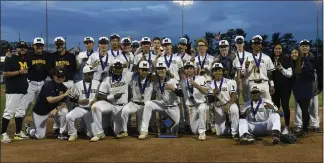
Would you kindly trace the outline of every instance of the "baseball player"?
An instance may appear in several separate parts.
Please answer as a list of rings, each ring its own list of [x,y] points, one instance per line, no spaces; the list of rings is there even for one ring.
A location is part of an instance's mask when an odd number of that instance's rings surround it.
[[[205,94],[206,96],[207,94],[207,83],[204,77],[195,75],[195,64],[192,62],[186,62],[184,66],[184,73],[186,77],[184,81],[183,79],[181,83],[182,92],[183,90],[185,104],[189,111],[190,122],[191,130],[194,134],[199,134],[199,135],[198,139],[202,141],[207,139],[206,138],[206,113],[209,108],[206,102]]]
[[[131,40],[127,37],[125,37],[121,39],[121,55],[119,55],[118,59],[122,61],[124,64],[124,71],[132,71],[133,69],[134,56],[131,51]]]
[[[117,57],[121,54],[120,45],[120,36],[118,34],[114,33],[115,34],[110,35],[109,40],[111,44],[111,48],[112,47],[110,51],[108,51],[108,55],[112,56],[113,60],[117,58],[119,58]]]
[[[27,44],[23,40],[17,44],[17,55],[13,55],[10,57],[6,57],[5,62],[4,60],[3,74],[5,78],[6,86],[6,103],[4,111],[2,120],[1,141],[4,143],[10,143],[11,141],[10,136],[6,133],[10,120],[15,116],[16,132],[14,136],[14,140],[29,139],[22,130],[22,126],[23,118],[25,115],[26,109],[26,105],[25,101],[28,87],[27,76],[26,74],[28,70],[27,64],[24,59],[28,48]]]
[[[94,41],[93,37],[90,37],[88,36],[84,38],[83,42],[85,46],[86,50],[81,52],[77,55],[76,56],[76,62],[78,71],[77,74],[76,81],[84,80],[83,79],[83,73],[82,71],[84,66],[85,66],[88,59],[95,51],[93,49],[94,45]]]
[[[245,61],[245,70],[244,79],[245,77],[249,81],[249,85],[250,89],[253,85],[258,85],[262,92],[261,95],[262,97],[267,99],[271,101],[271,95],[269,94],[273,94],[275,90],[274,89],[274,83],[272,79],[272,73],[275,69],[275,68],[272,61],[270,57],[262,52],[262,37],[259,35],[257,35],[252,38],[252,43],[253,53],[252,58],[248,57]]]
[[[180,80],[180,75],[178,74],[182,73],[183,62],[182,62],[181,58],[173,54],[172,53],[172,43],[170,39],[168,38],[166,38],[162,40],[162,45],[164,48],[164,53],[161,55],[157,55],[153,64],[159,62],[164,62],[166,65],[168,70],[179,83]]]
[[[183,93],[181,89],[177,80],[169,77],[167,74],[167,65],[163,62],[158,62],[156,66],[156,73],[158,77],[157,81],[154,82],[153,87],[157,92],[157,100],[147,101],[145,104],[142,119],[140,134],[138,138],[138,139],[142,140],[146,138],[148,135],[148,129],[149,123],[152,113],[152,111],[156,110],[159,111],[163,111],[174,120],[176,124],[175,123],[176,126],[179,124],[180,116],[180,112],[179,108],[180,98],[178,97],[182,97]],[[175,132],[177,132],[173,130],[178,127],[174,127],[172,130]]]
[[[210,72],[213,65],[213,63],[215,60],[215,59],[212,55],[208,54],[207,55],[208,44],[206,40],[204,39],[200,39],[198,40],[197,41],[198,53],[195,58],[195,62],[197,70],[197,74],[201,76],[205,76],[207,81],[209,80],[210,82],[210,77],[207,76],[210,75]]]
[[[163,45],[161,43],[161,39],[158,37],[154,37],[152,41],[153,41],[153,46],[152,53],[156,55],[160,53],[161,53],[161,49],[164,49],[160,46]]]
[[[90,66],[87,65],[83,68],[84,80],[77,82],[74,86],[72,90],[71,97],[74,97],[69,99],[72,99],[70,100],[78,104],[78,106],[68,113],[66,117],[66,122],[68,126],[68,133],[69,137],[68,141],[75,141],[77,138],[77,131],[75,128],[75,119],[81,118],[87,115],[87,116],[91,116],[91,105],[96,102],[95,96],[98,91],[98,88],[100,84],[99,81],[93,79],[94,71]]]
[[[215,121],[216,135],[221,136],[219,135],[224,135],[231,134],[233,139],[236,140],[239,138],[237,128],[238,130],[239,115],[239,111],[238,106],[235,102],[237,97],[236,90],[237,86],[235,81],[228,79],[223,76],[224,69],[221,63],[214,63],[212,70],[212,75],[213,79],[208,86],[209,94],[209,103],[212,103],[213,107],[215,111]],[[231,133],[227,133],[230,127]]]
[[[188,63],[186,62],[190,62],[190,61],[192,57],[192,56],[187,53],[186,54],[187,46],[188,42],[186,38],[180,38],[178,44],[179,53],[176,54],[176,56],[180,57],[183,62],[183,64]]]
[[[136,51],[140,46],[140,42],[136,40],[134,40],[133,42],[132,40],[131,46],[132,50],[132,54],[134,54],[134,56]]]
[[[129,118],[130,114],[137,113],[137,118],[138,130],[140,130],[140,126],[145,102],[152,99],[151,98],[151,97],[153,89],[153,84],[149,75],[149,63],[146,61],[142,61],[139,63],[138,74],[139,75],[134,76],[130,84],[132,93],[133,95],[132,101],[125,105],[121,112],[122,124],[122,130],[123,132],[121,134],[117,135],[117,138],[122,138],[120,137],[128,136],[127,129],[127,125]]]
[[[123,72],[123,63],[119,60],[115,58],[113,65],[112,75],[104,79],[99,88],[98,95],[98,101],[92,105],[91,110],[92,108],[92,114],[94,126],[92,129],[93,131],[93,136],[90,141],[95,142],[101,140],[105,135],[102,126],[102,114],[112,112],[114,116],[114,131],[116,135],[119,135],[121,131],[121,127],[122,121],[120,114],[121,109],[128,103],[128,86],[132,78],[133,72],[128,72],[130,71]]]
[[[66,124],[66,116],[68,112],[65,102],[67,98],[70,94],[71,90],[66,87],[63,83],[65,79],[64,69],[60,68],[55,68],[53,71],[53,80],[46,82],[41,89],[40,93],[33,108],[32,116],[33,120],[34,128],[32,128],[30,124],[26,124],[26,131],[29,135],[38,139],[44,138],[46,134],[46,125],[48,118],[52,118],[59,117],[60,121],[60,129],[58,139],[64,140],[68,139],[65,133],[67,131]]]
[[[235,60],[235,55],[230,54],[229,51],[229,44],[227,40],[222,40],[218,42],[220,43],[219,44],[220,54],[216,59],[217,62],[221,63],[224,67],[224,77],[230,79],[234,79],[234,77],[236,73],[234,69],[233,62],[234,58]]]
[[[94,79],[99,81],[101,82],[104,78],[108,76],[109,65],[110,66],[112,62],[113,64],[113,59],[112,55],[108,55],[108,47],[109,43],[108,38],[103,36],[104,37],[100,37],[98,42],[99,46],[99,52],[97,53],[92,54],[89,58],[86,64],[92,67],[96,71],[94,74]]]
[[[241,94],[243,98],[244,103],[245,102],[246,102],[250,99],[249,96],[249,87],[247,78],[242,78],[243,74],[244,76],[245,65],[243,64],[245,60],[249,57],[249,58],[253,58],[251,53],[248,52],[244,50],[244,37],[242,36],[236,36],[235,39],[235,44],[237,52],[236,53],[236,57],[233,62],[233,67],[237,70],[237,74],[236,72],[235,76],[238,86],[238,98],[240,95]]]
[[[28,87],[26,101],[27,109],[28,109],[33,101],[34,101],[35,97],[37,98],[44,83],[45,79],[49,76],[50,76],[50,69],[53,67],[52,62],[52,58],[50,54],[44,51],[43,52],[44,46],[44,39],[40,37],[36,37],[33,42],[33,46],[34,50],[26,55],[25,60],[27,62],[28,72],[27,74],[29,86]]]
[[[143,37],[141,40],[140,45],[141,43],[141,47],[137,49],[137,52],[135,52],[134,57],[134,65],[137,66],[141,60],[145,60],[149,62],[149,63],[151,67],[152,65],[154,60],[155,60],[156,55],[152,54],[150,51],[151,41],[149,37]],[[152,66],[151,68],[150,67],[150,72],[153,72]],[[138,67],[135,67],[135,71],[137,68]],[[140,53],[138,52],[143,51]]]
[[[272,133],[272,143],[277,145],[280,141],[280,127],[281,129],[280,115],[277,113],[278,109],[271,101],[264,98],[260,96],[262,92],[258,85],[256,85],[251,87],[251,100],[245,103],[241,111],[242,116],[239,120],[239,127],[240,141],[245,142],[253,142],[254,140],[253,135],[263,135],[267,134]]]

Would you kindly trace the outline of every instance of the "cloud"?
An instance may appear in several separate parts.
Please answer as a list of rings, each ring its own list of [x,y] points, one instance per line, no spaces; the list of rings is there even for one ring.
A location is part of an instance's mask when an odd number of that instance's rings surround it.
[[[106,9],[101,12],[120,12],[135,11],[142,11],[142,8],[140,7],[133,7],[131,8],[119,8],[115,9],[115,8],[110,9]]]
[[[149,6],[145,7],[149,10],[158,11],[164,11],[168,10],[168,7],[165,5],[155,5],[153,6]]]

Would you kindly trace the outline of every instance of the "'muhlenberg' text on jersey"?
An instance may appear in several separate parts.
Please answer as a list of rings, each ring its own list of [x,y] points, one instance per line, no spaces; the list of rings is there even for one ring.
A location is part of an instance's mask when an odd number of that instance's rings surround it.
[[[248,76],[248,80],[268,80],[267,72],[270,71],[274,71],[275,69],[275,68],[270,57],[263,53],[262,52],[260,67],[259,66],[260,72],[259,74],[257,71],[257,69],[256,64],[252,55],[251,59],[249,56],[247,60],[251,61],[250,62],[250,64],[247,70],[246,71],[245,69],[246,73],[251,74]],[[258,61],[260,57],[260,53],[256,56],[255,57],[256,61]],[[244,65],[245,67],[245,63],[244,61]]]
[[[100,62],[100,54],[98,53],[93,53],[89,58],[87,62],[87,66],[88,65],[92,66],[95,71],[94,76],[93,78],[99,81],[101,78],[101,73],[105,71],[108,72],[110,65],[112,65],[114,57],[111,55],[106,54],[103,58],[102,56],[101,61],[103,62]],[[105,67],[105,63],[107,59],[107,64]],[[104,69],[102,69],[102,66],[104,66]],[[107,58],[108,56],[108,60]]]
[[[185,103],[187,106],[194,105],[195,105],[195,103],[200,104],[206,102],[206,100],[205,95],[200,92],[196,87],[192,86],[189,82],[189,86],[191,87],[194,87],[193,89],[193,93],[191,94],[188,87],[188,79],[184,79],[186,80],[182,80],[180,84],[181,84],[181,87],[184,94]],[[201,76],[195,76],[194,79],[197,84],[204,88],[207,88],[207,83],[205,79],[205,77]],[[190,99],[190,96],[193,96],[194,98],[194,102]]]
[[[90,83],[85,83],[86,90],[84,89],[83,80],[77,82],[74,86],[72,90],[72,95],[80,97],[79,98],[79,100],[86,99],[87,99],[86,95],[87,94],[85,93],[89,91],[89,87]],[[90,103],[93,99],[95,99],[97,91],[98,91],[98,86],[99,88],[100,82],[97,80],[93,80],[91,81],[91,85],[89,97],[88,99]],[[79,104],[79,107],[84,108],[90,107],[90,105],[83,105]]]
[[[116,101],[111,101],[112,104],[127,104],[128,102],[128,87],[132,78],[133,72],[126,71],[128,72],[123,72],[121,77],[120,81],[112,81],[112,77],[106,77],[100,85],[98,94],[99,93],[105,95],[114,95],[118,93],[124,93],[121,97],[121,98]]]
[[[255,117],[255,122],[264,122],[268,120],[270,116],[271,113],[278,110],[276,106],[270,101],[266,99],[262,98],[262,101],[257,112],[254,117],[251,109],[251,101],[246,102],[243,107],[241,111],[243,113],[247,111],[248,109],[248,113],[249,113],[246,118],[249,122],[253,121],[253,118]],[[265,104],[272,105],[272,108],[273,106],[275,110],[267,108],[265,108]],[[253,108],[256,109],[258,102],[258,101],[256,102],[252,102],[253,104]]]
[[[132,89],[132,94],[133,96],[132,101],[139,102],[144,102],[144,103],[149,100],[151,100],[151,97],[153,89],[153,83],[148,80],[150,79],[147,79],[147,84],[145,88],[144,92],[143,94],[140,90],[139,83],[139,81],[138,81],[140,77],[139,75],[135,75],[132,80],[130,85]],[[147,78],[143,79],[142,78],[141,83],[141,84],[143,88],[146,80],[146,79]],[[141,98],[144,97],[144,99]]]
[[[159,82],[157,81],[153,83],[154,87],[154,88],[157,92],[157,100],[159,100],[163,101],[165,106],[174,106],[179,104],[180,102],[180,98],[171,90],[164,90],[163,94],[160,89]],[[179,85],[177,80],[173,78],[170,78],[166,83],[166,84],[170,84],[175,87],[178,88],[179,88]],[[163,82],[164,81],[161,81],[161,85]],[[160,80],[159,78],[158,80]]]
[[[226,79],[228,78],[223,78],[223,81],[221,90],[217,97],[220,100],[216,100],[214,103],[216,107],[219,106],[221,106],[227,104],[231,99],[231,93],[235,93],[237,88],[237,85],[235,81],[234,80]],[[220,87],[221,81],[217,81],[213,80],[209,83],[211,84],[207,84],[208,92],[209,93],[213,93],[213,91],[216,87],[215,86],[215,81],[218,89]]]

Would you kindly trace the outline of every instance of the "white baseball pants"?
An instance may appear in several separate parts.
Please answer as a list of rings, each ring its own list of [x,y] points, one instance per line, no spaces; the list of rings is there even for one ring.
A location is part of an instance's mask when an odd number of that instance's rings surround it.
[[[33,112],[32,115],[33,123],[35,128],[30,129],[26,132],[28,133],[32,136],[38,139],[41,139],[45,137],[46,133],[47,119],[48,121],[49,115],[50,113],[46,115],[39,115]],[[62,133],[66,131],[67,130],[66,121],[66,116],[68,112],[69,111],[65,108],[61,108],[57,113],[55,117],[55,118],[60,120],[60,133]]]
[[[187,106],[187,107],[189,111],[189,117],[191,129],[194,134],[200,134],[206,131],[206,114],[209,107],[206,103],[202,103],[197,106],[199,107],[195,106]]]
[[[174,120],[176,124],[174,125],[176,126],[179,124],[180,118],[180,112],[179,107],[178,105],[172,106],[165,106],[163,101],[155,100],[151,100],[153,101],[147,101],[145,104],[142,119],[141,130],[139,131],[144,132],[148,132],[148,127],[150,119],[151,119],[152,111],[157,111],[164,112]],[[173,129],[176,129],[177,127],[173,127]]]
[[[27,107],[26,106],[26,99],[27,95],[25,94],[6,94],[6,98],[5,109],[3,114],[3,118],[5,118],[9,120],[13,118],[14,117],[24,117],[26,112]]]
[[[264,122],[250,122],[245,119],[239,119],[239,134],[240,138],[243,134],[247,133],[250,133],[254,135],[267,135],[271,134],[272,131],[275,130],[281,131],[281,127],[280,116],[278,113],[271,113],[271,114],[268,120]]]
[[[313,127],[319,127],[320,119],[318,113],[319,102],[318,99],[318,94],[311,99],[309,108],[310,122],[310,126]],[[295,116],[294,125],[297,127],[302,127],[302,113],[301,109],[299,105],[296,101],[296,99],[294,99]]]
[[[91,126],[93,121],[92,118],[92,112],[83,108],[79,107],[75,107],[74,109],[67,114],[66,119],[67,124],[68,128],[68,135],[77,135],[77,129],[75,127],[75,120],[81,118],[84,120],[80,122],[83,122],[85,126],[83,129],[87,128],[88,131],[91,131]]]
[[[104,133],[102,122],[103,121],[102,118],[103,113],[108,113],[112,112],[113,114],[113,126],[114,132],[117,136],[120,132],[122,127],[121,128],[122,122],[121,115],[121,111],[123,107],[124,106],[113,105],[110,103],[106,101],[98,101],[93,104],[91,108],[92,112],[93,123],[95,123],[92,126],[92,133],[94,136],[97,135]]]
[[[269,100],[272,101],[272,100],[269,90],[269,88],[270,90],[269,85],[267,81],[263,81],[262,83],[256,83],[252,81],[249,81],[249,91],[251,87],[252,89],[252,86],[256,85],[260,88],[258,89],[261,89],[261,97]]]
[[[127,132],[127,126],[130,114],[136,113],[137,129],[139,133],[141,128],[141,126],[140,128],[142,122],[142,118],[144,107],[144,105],[140,105],[133,102],[129,102],[128,104],[124,106],[124,107],[121,111],[122,127],[121,131],[123,131]]]
[[[216,134],[217,136],[222,135],[223,135],[226,128],[226,115],[224,111],[223,112],[223,107],[215,107],[215,122]],[[229,120],[231,123],[231,131],[232,135],[238,134],[237,133],[239,121],[239,109],[237,104],[235,103],[231,105],[229,109]]]
[[[44,81],[36,82],[38,81],[29,81],[29,84],[27,92],[26,103],[27,108],[28,110],[31,104],[38,96],[44,83]]]

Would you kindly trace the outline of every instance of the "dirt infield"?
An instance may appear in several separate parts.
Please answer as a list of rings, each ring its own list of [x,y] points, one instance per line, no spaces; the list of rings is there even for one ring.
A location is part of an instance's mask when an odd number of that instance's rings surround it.
[[[1,162],[323,162],[322,152],[323,134],[312,133],[306,138],[298,140],[296,144],[289,145],[281,144],[274,146],[271,143],[271,137],[267,137],[251,145],[239,145],[231,139],[223,138],[218,138],[214,135],[207,135],[207,141],[201,142],[197,140],[197,136],[191,135],[181,135],[181,137],[176,139],[165,139],[155,138],[155,135],[150,135],[148,139],[140,141],[136,139],[135,135],[122,139],[115,139],[111,136],[107,136],[99,142],[91,143],[86,139],[79,139],[75,142],[60,141],[50,136],[52,133],[52,123],[48,123],[48,138],[41,140],[37,140],[15,141],[9,144],[1,144]],[[14,131],[14,121],[11,121],[9,132],[11,136]],[[31,122],[31,118],[27,117],[27,122]],[[320,110],[321,120],[322,120],[322,110]]]

